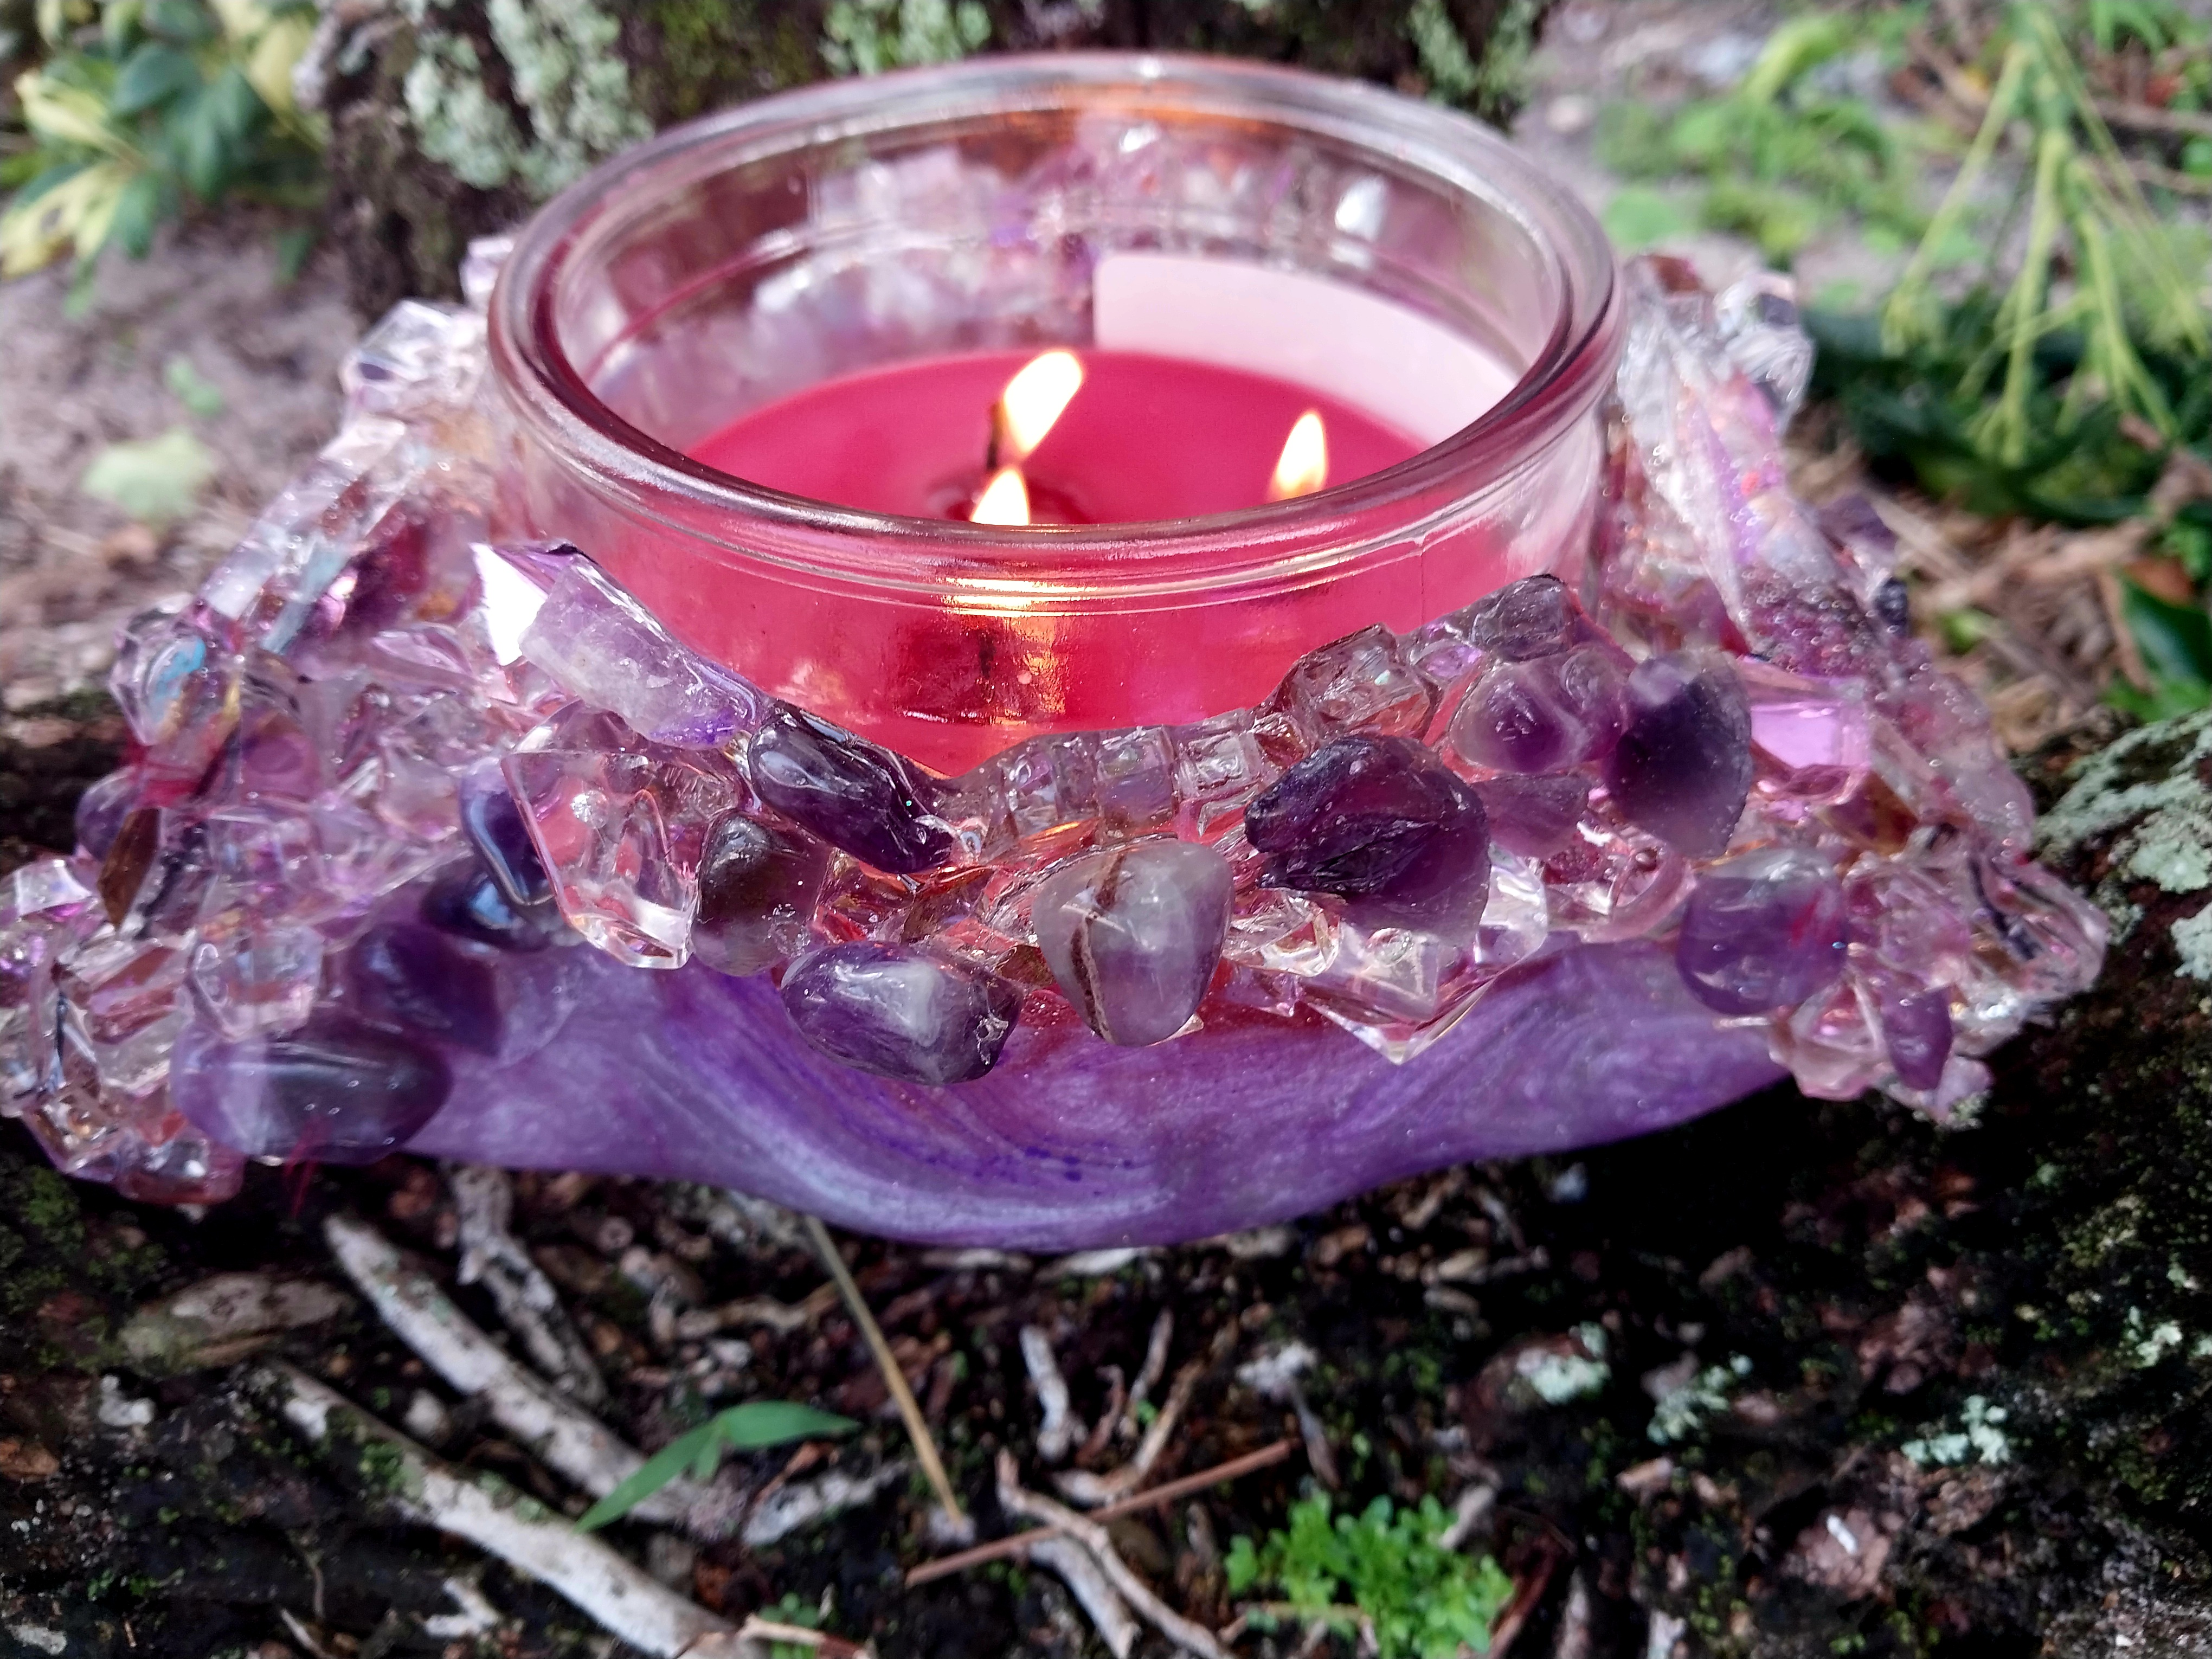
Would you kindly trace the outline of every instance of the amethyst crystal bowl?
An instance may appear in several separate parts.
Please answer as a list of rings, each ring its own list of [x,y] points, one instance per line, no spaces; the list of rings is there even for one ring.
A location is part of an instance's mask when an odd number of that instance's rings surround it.
[[[148,612],[126,630],[112,684],[136,738],[129,765],[85,797],[75,854],[15,871],[0,910],[0,1110],[23,1119],[63,1170],[150,1200],[206,1201],[234,1191],[246,1158],[368,1162],[395,1149],[495,1164],[688,1178],[739,1188],[847,1225],[913,1238],[1052,1248],[1167,1242],[1257,1225],[1449,1162],[1583,1146],[1674,1124],[1785,1076],[1824,1098],[1877,1088],[1942,1115],[1987,1083],[1980,1057],[2098,970],[2100,915],[2026,858],[2032,811],[1978,706],[1907,631],[1891,541],[1869,511],[1806,512],[1787,491],[1779,444],[1811,355],[1781,283],[1765,278],[1711,297],[1676,265],[1643,261],[1626,273],[1626,347],[1603,421],[1609,461],[1595,536],[1577,583],[1530,576],[1405,634],[1370,625],[1294,662],[1265,702],[1189,725],[1032,737],[958,777],[939,777],[689,650],[577,547],[498,538],[499,449],[480,308],[402,305],[353,356],[345,428],[191,600]]]

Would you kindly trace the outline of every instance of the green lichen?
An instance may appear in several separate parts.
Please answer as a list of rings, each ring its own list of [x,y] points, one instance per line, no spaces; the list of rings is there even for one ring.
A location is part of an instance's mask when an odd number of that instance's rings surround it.
[[[832,70],[840,76],[871,75],[888,70],[956,61],[987,45],[992,33],[988,15],[978,0],[833,0],[826,15],[823,56]]]
[[[1991,1405],[1984,1395],[1969,1395],[1961,1405],[1959,1429],[1939,1428],[1927,1435],[1905,1443],[1899,1448],[1905,1456],[1921,1468],[1956,1467],[1973,1462],[1986,1465],[2002,1465],[2012,1460],[2012,1445],[2002,1427],[2009,1415],[2005,1408]]]
[[[618,50],[620,27],[614,16],[586,0],[488,0],[485,14],[505,82],[528,124],[526,133],[509,102],[493,94],[479,42],[447,27],[449,0],[402,0],[402,10],[416,30],[416,55],[403,82],[404,101],[425,154],[473,187],[489,190],[514,185],[540,199],[570,183],[598,160],[649,135],[652,125],[632,97],[627,67]]]

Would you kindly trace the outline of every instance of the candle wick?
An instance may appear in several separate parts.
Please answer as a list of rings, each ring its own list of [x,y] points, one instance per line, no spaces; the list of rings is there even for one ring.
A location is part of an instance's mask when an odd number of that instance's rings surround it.
[[[1007,427],[1006,411],[1003,398],[992,403],[989,413],[989,428],[987,441],[984,472],[987,477],[999,471],[1001,465],[1001,455]]]

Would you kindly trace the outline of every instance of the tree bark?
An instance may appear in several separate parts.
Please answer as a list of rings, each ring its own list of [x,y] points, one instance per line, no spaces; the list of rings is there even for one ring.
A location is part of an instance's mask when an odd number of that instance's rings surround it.
[[[331,121],[331,228],[345,255],[355,306],[371,318],[408,295],[452,295],[467,240],[509,228],[584,165],[662,125],[826,76],[863,37],[879,66],[962,54],[979,34],[990,52],[1107,48],[1225,53],[1368,79],[1502,119],[1517,102],[1520,74],[1547,0],[575,0],[557,9],[465,0],[327,0],[325,22],[300,78],[305,100],[322,107]]]

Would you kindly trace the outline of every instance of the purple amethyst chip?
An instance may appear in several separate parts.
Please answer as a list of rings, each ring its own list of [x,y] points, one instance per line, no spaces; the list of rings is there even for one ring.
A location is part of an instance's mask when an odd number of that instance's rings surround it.
[[[1173,1037],[1189,1021],[1211,984],[1225,939],[1234,896],[1234,876],[1225,859],[1208,847],[1176,841],[1142,842],[1079,858],[1056,872],[1038,888],[1030,913],[1038,946],[1061,990],[1097,1035],[1124,1047],[1146,1047]]]
[[[460,790],[460,823],[465,835],[503,893],[514,905],[536,907],[549,903],[553,897],[551,881],[532,842],[521,811],[498,769],[489,767],[464,780]]]
[[[802,832],[773,828],[731,811],[709,826],[698,870],[698,897],[690,938],[692,956],[719,972],[739,975],[760,973],[804,949],[809,921],[830,860],[830,849]]]
[[[1688,857],[1712,858],[1725,851],[1748,797],[1753,774],[1749,708],[1740,683],[1724,656],[1711,651],[1685,651],[1653,657],[1637,665],[1627,680],[1628,725],[1607,765],[1606,780],[1614,801],[1631,821]]]
[[[823,947],[794,963],[780,987],[782,1001],[799,1032],[813,1047],[841,1063],[904,1082],[939,1085],[970,1082],[992,1070],[1018,1018],[1023,995],[1018,988],[981,968],[924,946],[896,946],[863,940]]]
[[[1488,878],[1488,836],[1485,811],[1475,792],[1426,748],[1407,738],[1354,736],[1334,740],[1295,764],[1246,809],[1245,827],[1251,845],[1267,858],[1261,879],[1268,886],[1328,893],[1405,913],[1415,921],[1422,909],[1480,911]]]
[[[1452,715],[1449,741],[1471,763],[1492,770],[1523,774],[1552,773],[1605,756],[1618,743],[1626,722],[1623,669],[1614,653],[1602,647],[1583,647],[1524,662],[1498,661],[1486,670]]]
[[[1705,1004],[1726,1014],[1747,1016],[1797,1004],[1837,981],[1844,969],[1848,934],[1844,893],[1830,860],[1809,848],[1777,846],[1754,851],[1711,866],[1701,873],[1684,913],[1676,952],[1677,966],[1692,992]]]
[[[223,1043],[207,1028],[191,1028],[179,1044],[172,1067],[172,1092],[179,1110],[204,1133],[250,1156],[352,1164],[371,1164],[407,1143],[441,1110],[452,1090],[451,1070],[434,1049],[414,1037],[363,1024],[337,1010],[323,1010],[298,1031]]]
[[[889,873],[912,874],[935,867],[951,857],[956,846],[951,834],[932,813],[938,785],[902,757],[788,705],[779,703],[750,746],[750,767],[753,786],[763,801],[839,848]]]
[[[497,1053],[504,1030],[495,978],[489,963],[459,940],[432,927],[406,921],[373,926],[346,953],[346,983],[358,1012],[378,1023],[401,1026],[424,1036],[487,1054]]]
[[[1941,1085],[1955,1035],[1948,993],[1940,989],[1900,993],[1882,998],[1881,1017],[1887,1053],[1900,1083],[1914,1090],[1934,1091]]]

